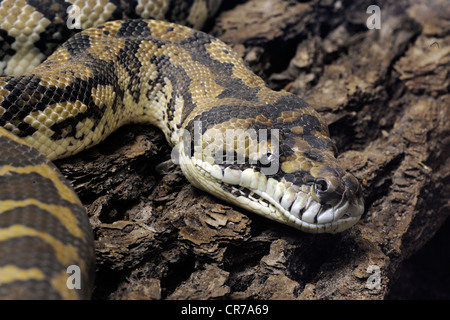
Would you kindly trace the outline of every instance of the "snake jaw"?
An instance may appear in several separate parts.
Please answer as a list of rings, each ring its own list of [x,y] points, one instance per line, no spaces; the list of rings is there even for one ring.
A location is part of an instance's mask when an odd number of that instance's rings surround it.
[[[293,203],[289,206],[289,202],[284,199],[291,196],[287,192],[278,203],[276,198],[270,196],[264,192],[261,193],[261,197],[268,200],[279,212],[283,214],[283,223],[290,225],[298,229],[311,233],[335,233],[343,231],[349,228],[358,222],[364,210],[364,206],[362,198],[357,198],[355,202],[349,201],[344,195],[339,202],[333,205],[325,203],[320,203],[315,196],[313,187],[309,187],[308,193],[308,186],[302,186],[301,190],[295,194]]]
[[[197,187],[215,195],[220,198],[233,203],[245,209],[258,214],[309,233],[337,233],[349,228],[358,222],[364,210],[364,205],[361,197],[348,197],[348,193],[342,192],[338,200],[335,195],[329,202],[321,201],[321,196],[317,194],[318,188],[314,185],[303,185],[299,187],[283,181],[278,181],[250,168],[244,170],[231,166],[225,167],[213,164],[197,159],[183,157],[185,161],[180,161],[181,168],[190,182]],[[323,183],[320,179],[316,179],[319,185]]]

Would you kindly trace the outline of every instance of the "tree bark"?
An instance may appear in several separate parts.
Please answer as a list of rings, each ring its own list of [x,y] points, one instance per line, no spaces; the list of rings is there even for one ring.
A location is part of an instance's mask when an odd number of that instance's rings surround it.
[[[306,234],[231,206],[191,186],[176,165],[160,175],[155,169],[156,165],[170,158],[170,150],[160,132],[151,126],[134,126],[120,129],[99,146],[57,163],[75,187],[87,209],[96,237],[97,275],[94,299],[384,299],[395,281],[402,262],[422,247],[439,229],[449,214],[450,172],[450,8],[445,0],[378,1],[381,14],[381,29],[369,29],[366,22],[372,14],[365,11],[373,1],[318,1],[249,0],[228,2],[214,22],[211,33],[233,46],[253,69],[275,89],[286,89],[302,97],[326,119],[340,152],[339,161],[363,183],[366,210],[360,223],[341,234]]]

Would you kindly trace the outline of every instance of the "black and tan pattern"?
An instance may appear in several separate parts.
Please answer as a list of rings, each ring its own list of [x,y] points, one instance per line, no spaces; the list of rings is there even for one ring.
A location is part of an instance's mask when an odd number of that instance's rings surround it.
[[[135,0],[131,1],[125,0],[0,0],[0,75],[19,75],[31,70],[54,51],[56,47],[81,29],[86,29],[93,26],[99,25],[109,20],[134,19],[140,18],[172,21],[198,29],[202,27],[205,21],[215,13],[220,5],[221,0]],[[75,23],[74,16],[80,14],[79,27]]]
[[[21,140],[0,127],[0,293],[0,297],[6,299],[58,298],[75,299],[89,296],[92,286],[94,256],[92,232],[85,211],[72,188],[65,180],[52,163],[35,149],[27,145]],[[68,278],[67,268],[72,265],[79,266],[82,273],[80,278],[81,290],[69,289],[66,283]]]
[[[276,92],[268,88],[226,44],[204,33],[172,23],[150,20],[126,20],[108,22],[76,34],[39,66],[23,75],[0,78],[0,129],[0,197],[0,297],[18,296],[33,286],[39,287],[40,297],[72,298],[73,292],[64,287],[67,278],[66,267],[74,263],[83,270],[84,287],[89,289],[89,272],[92,268],[92,241],[86,220],[75,195],[42,155],[51,160],[69,156],[98,143],[123,124],[141,122],[154,124],[163,131],[169,143],[179,151],[176,155],[186,178],[194,185],[236,205],[307,232],[339,232],[355,224],[364,210],[359,182],[339,166],[334,156],[335,147],[320,116],[300,98],[287,92]],[[30,251],[27,255],[50,256],[43,266],[16,254],[24,246]],[[39,279],[46,279],[46,287],[40,287]],[[51,271],[46,269],[48,265],[55,268]]]

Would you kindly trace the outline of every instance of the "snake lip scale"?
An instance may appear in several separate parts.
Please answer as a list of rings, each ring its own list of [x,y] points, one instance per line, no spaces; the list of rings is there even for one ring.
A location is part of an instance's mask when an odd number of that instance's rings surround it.
[[[242,171],[238,169],[224,168],[219,165],[211,165],[207,162],[197,160],[194,167],[208,180],[214,179],[219,182],[222,189],[218,189],[219,197],[223,198],[222,191],[227,191],[229,201],[250,211],[261,214],[271,219],[279,221],[298,229],[313,233],[337,233],[349,228],[358,222],[364,210],[364,204],[361,198],[357,198],[355,202],[348,201],[343,194],[337,204],[320,203],[313,191],[320,184],[304,185],[300,188],[293,186],[286,188],[285,183],[281,183],[272,178],[267,179],[264,175],[249,167]],[[206,190],[211,192],[211,188]]]

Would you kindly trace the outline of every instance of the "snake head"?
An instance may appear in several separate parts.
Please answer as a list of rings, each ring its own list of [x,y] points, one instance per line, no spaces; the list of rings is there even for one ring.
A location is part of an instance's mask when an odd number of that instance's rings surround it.
[[[289,170],[281,163],[279,172],[268,178],[266,186],[264,191],[264,183],[255,188],[247,183],[248,189],[260,196],[259,204],[263,204],[261,199],[269,204],[267,209],[260,205],[258,211],[265,211],[267,216],[298,229],[311,233],[336,233],[348,229],[359,221],[364,211],[364,203],[362,195],[362,189],[357,179],[339,166],[338,162],[330,152],[322,152],[320,161],[314,161],[301,157],[295,158],[295,163],[301,163],[296,171]],[[251,172],[246,175],[263,180],[261,173]],[[251,170],[247,168],[241,176],[245,176],[245,172]],[[250,207],[258,207],[251,203]]]
[[[282,215],[281,219],[287,224],[310,233],[337,233],[349,228],[358,222],[364,211],[364,204],[361,185],[355,177],[340,166],[334,155],[336,150],[334,144],[328,136],[316,133],[316,138],[320,137],[322,143],[318,143],[312,148],[307,146],[305,142],[300,143],[301,148],[289,145],[291,149],[283,148],[283,137],[280,141],[280,170],[268,180],[275,179],[276,188],[284,192],[266,192],[262,194],[277,210]]]
[[[360,218],[364,211],[361,187],[356,178],[340,167],[334,155],[336,150],[334,143],[330,138],[327,126],[317,113],[297,96],[280,93],[281,97],[274,103],[268,103],[254,107],[226,106],[226,115],[213,112],[204,113],[186,126],[184,131],[189,133],[189,137],[201,137],[200,142],[190,138],[186,139],[187,143],[181,143],[180,152],[180,163],[182,171],[192,184],[226,201],[266,217],[310,233],[333,233],[340,232],[354,225]]]
[[[297,152],[289,150],[288,154],[281,152],[276,154],[270,153],[261,156],[256,165],[221,162],[217,163],[211,158],[202,153],[192,157],[183,151],[180,152],[180,165],[185,175],[193,185],[231,203],[258,214],[309,233],[334,233],[343,231],[357,223],[364,211],[364,206],[360,184],[355,177],[341,168],[330,150],[307,152],[302,150]],[[267,170],[272,167],[277,169],[273,171]],[[282,138],[279,146],[283,146]],[[267,160],[271,165],[267,167]]]

